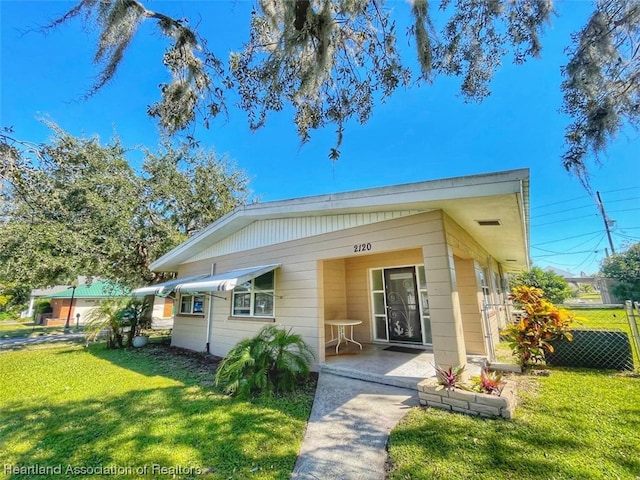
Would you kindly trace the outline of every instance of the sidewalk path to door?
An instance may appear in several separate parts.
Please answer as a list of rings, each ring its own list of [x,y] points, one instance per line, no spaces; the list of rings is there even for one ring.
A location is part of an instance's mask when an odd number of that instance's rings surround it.
[[[408,411],[419,403],[417,391],[408,389],[344,377],[320,371],[314,403],[300,452],[291,478],[296,480],[327,479],[356,480],[383,480],[386,476],[387,453],[386,448],[389,433]]]

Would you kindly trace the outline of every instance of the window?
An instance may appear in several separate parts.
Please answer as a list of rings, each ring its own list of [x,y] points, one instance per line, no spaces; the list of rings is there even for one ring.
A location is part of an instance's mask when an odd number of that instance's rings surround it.
[[[239,285],[234,289],[233,293],[232,312],[233,316],[264,317],[274,317],[275,273],[273,270],[252,280]]]
[[[486,273],[483,268],[476,268],[476,272],[479,279],[481,290],[483,297],[483,307],[490,305],[493,303],[491,299],[490,289],[486,279],[487,278]]]
[[[191,314],[202,315],[204,312],[204,296],[200,295],[181,295],[180,312],[182,314]]]

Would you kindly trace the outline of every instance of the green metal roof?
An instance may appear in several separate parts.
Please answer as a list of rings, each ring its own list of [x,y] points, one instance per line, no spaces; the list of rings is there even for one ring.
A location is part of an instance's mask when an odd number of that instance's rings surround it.
[[[126,297],[130,296],[130,290],[121,287],[107,281],[96,281],[88,285],[79,285],[73,294],[74,298],[103,298]],[[71,286],[66,289],[50,296],[50,298],[71,298],[73,290]]]

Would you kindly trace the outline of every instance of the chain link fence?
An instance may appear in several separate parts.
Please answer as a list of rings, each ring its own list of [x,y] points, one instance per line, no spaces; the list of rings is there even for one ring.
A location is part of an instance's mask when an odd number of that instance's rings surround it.
[[[549,365],[630,371],[631,370],[640,371],[640,302],[628,302],[624,304],[594,305],[583,305],[567,304],[558,306],[569,311],[575,318],[572,328],[573,341],[554,341],[554,352],[546,354],[546,361]],[[490,353],[497,344],[489,333],[496,328],[501,330],[509,323],[519,321],[524,312],[512,305],[503,304],[501,305],[484,305],[483,317],[487,349]],[[504,342],[500,344],[501,357],[506,353]],[[491,311],[500,313],[497,315],[488,315]],[[489,361],[494,361],[494,354]]]
[[[554,352],[545,355],[548,365],[621,370],[640,370],[640,340],[637,326],[640,321],[639,305],[628,302],[624,305],[592,305],[588,306],[566,305],[560,306],[570,311],[576,317],[572,328],[573,342],[559,341],[554,343]]]

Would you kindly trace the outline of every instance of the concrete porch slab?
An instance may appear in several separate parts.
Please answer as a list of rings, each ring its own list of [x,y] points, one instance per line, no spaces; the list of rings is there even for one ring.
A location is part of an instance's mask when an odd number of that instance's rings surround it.
[[[417,391],[417,383],[425,379],[435,376],[435,366],[434,356],[431,350],[424,349],[416,353],[404,353],[385,350],[390,345],[364,344],[362,351],[356,346],[350,345],[341,350],[337,356],[332,348],[327,349],[325,363],[320,365],[320,371],[334,375],[387,385],[409,389]],[[479,375],[486,358],[482,356],[468,356],[466,371],[472,376]]]

